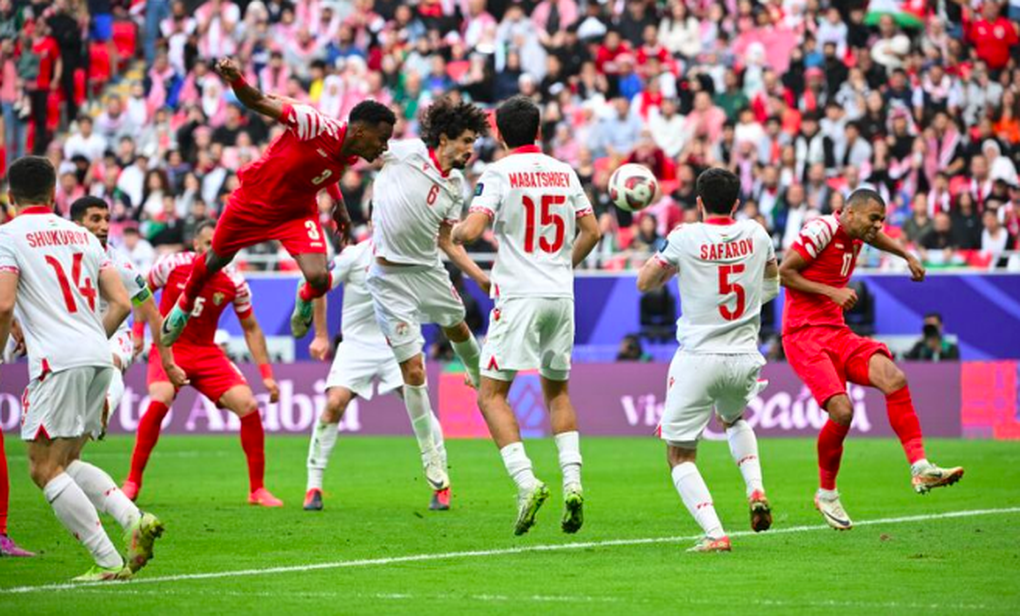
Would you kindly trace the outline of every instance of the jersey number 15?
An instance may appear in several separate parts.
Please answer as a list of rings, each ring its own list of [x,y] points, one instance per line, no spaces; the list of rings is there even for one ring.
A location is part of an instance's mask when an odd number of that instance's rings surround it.
[[[540,202],[541,208],[539,226],[536,226],[536,205],[529,196],[522,196],[522,203],[525,209],[526,223],[524,242],[524,251],[530,254],[535,252],[536,236],[539,249],[547,253],[555,253],[560,251],[564,243],[566,227],[565,221],[562,215],[550,211],[551,206],[563,204],[566,200],[565,195],[543,195]],[[544,232],[549,226],[553,226],[555,230],[554,240],[550,241]]]

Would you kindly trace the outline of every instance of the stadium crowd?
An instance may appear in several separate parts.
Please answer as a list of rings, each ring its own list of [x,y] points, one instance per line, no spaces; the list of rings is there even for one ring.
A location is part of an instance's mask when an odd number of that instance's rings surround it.
[[[4,162],[31,152],[48,154],[59,170],[57,206],[64,213],[76,197],[93,194],[110,202],[115,223],[111,236],[144,270],[158,252],[181,249],[200,221],[217,215],[237,182],[236,171],[259,154],[280,128],[245,110],[210,68],[211,59],[239,57],[252,84],[308,103],[340,119],[358,102],[370,97],[392,105],[399,118],[396,138],[416,136],[418,111],[446,93],[488,107],[513,94],[525,93],[545,110],[541,139],[547,152],[577,168],[599,213],[605,237],[590,259],[590,267],[628,269],[662,245],[669,228],[696,217],[693,179],[706,167],[724,164],[742,177],[745,194],[740,216],[758,219],[771,232],[779,249],[787,248],[805,222],[839,208],[851,190],[868,184],[887,197],[889,233],[902,236],[931,266],[1020,267],[1020,258],[1003,256],[1020,248],[1020,47],[1017,36],[1020,0],[999,4],[992,0],[603,0],[293,0],[133,0],[0,0],[0,48]],[[660,198],[642,214],[633,216],[610,205],[606,187],[610,173],[622,162],[646,163],[661,181]],[[359,234],[363,234],[374,169],[363,165],[347,172],[341,186]],[[266,244],[244,256],[249,267],[291,268],[280,248]],[[466,174],[471,185],[500,151],[490,136]],[[875,253],[865,253],[866,265],[892,268]],[[491,236],[473,249],[491,252]]]

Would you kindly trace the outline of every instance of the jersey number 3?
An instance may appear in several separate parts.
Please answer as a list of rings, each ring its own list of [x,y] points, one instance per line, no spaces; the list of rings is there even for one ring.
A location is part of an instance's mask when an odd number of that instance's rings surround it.
[[[739,284],[730,282],[729,278],[733,274],[741,274],[745,269],[745,264],[733,264],[719,266],[719,294],[726,297],[732,293],[736,294],[736,306],[732,311],[726,303],[720,304],[718,308],[721,315],[726,321],[734,321],[740,318],[745,312],[746,304],[745,289]]]
[[[82,269],[83,253],[73,253],[71,277],[81,296],[87,300],[90,310],[95,311],[95,302],[97,293],[92,281],[88,276],[82,276]],[[76,300],[72,292],[71,284],[59,260],[48,254],[45,258],[48,265],[53,268],[57,277],[67,309],[69,313],[76,313],[78,309]]]
[[[542,195],[539,227],[536,226],[536,208],[534,202],[527,196],[522,196],[522,202],[525,209],[526,223],[524,242],[524,251],[530,254],[535,252],[536,235],[538,237],[538,245],[541,250],[547,253],[555,253],[560,251],[564,243],[566,227],[563,217],[559,214],[550,212],[551,206],[563,204],[566,200],[565,195]],[[550,241],[543,232],[551,225],[555,228],[554,240]]]

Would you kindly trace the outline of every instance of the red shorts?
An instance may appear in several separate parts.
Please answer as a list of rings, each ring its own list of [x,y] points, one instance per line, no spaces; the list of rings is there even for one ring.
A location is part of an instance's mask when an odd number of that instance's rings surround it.
[[[173,351],[175,362],[186,373],[191,386],[218,406],[220,398],[229,390],[240,385],[248,385],[247,381],[238,369],[218,347],[186,347],[174,346]],[[158,351],[153,347],[150,352],[147,376],[147,382],[150,386],[153,382],[170,382],[164,370]]]
[[[326,239],[316,215],[295,214],[294,218],[280,220],[275,216],[269,216],[265,206],[245,203],[231,197],[217,224],[212,241],[212,249],[219,256],[231,256],[243,249],[265,241],[278,240],[291,256],[309,253],[317,253],[326,254]]]
[[[783,337],[783,347],[789,364],[810,390],[819,406],[823,407],[828,400],[837,395],[846,393],[846,382],[867,386],[871,384],[869,377],[869,363],[872,356],[878,352],[892,358],[886,345],[855,334],[847,327],[805,327]]]

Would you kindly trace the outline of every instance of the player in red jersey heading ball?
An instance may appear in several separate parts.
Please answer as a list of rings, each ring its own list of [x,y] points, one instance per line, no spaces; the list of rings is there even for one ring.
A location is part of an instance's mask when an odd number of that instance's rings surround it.
[[[924,280],[925,269],[917,259],[882,231],[887,205],[876,191],[860,188],[852,194],[841,212],[816,219],[805,226],[780,266],[781,281],[787,290],[784,312],[783,346],[790,364],[830,416],[820,433],[817,446],[821,487],[815,497],[816,506],[831,527],[841,530],[851,529],[852,523],[841,504],[835,482],[843,451],[843,442],[849,430],[854,409],[846,391],[845,382],[874,387],[885,393],[889,420],[903,447],[911,466],[912,485],[918,493],[957,482],[965,471],[961,468],[942,469],[926,461],[922,433],[904,373],[894,363],[886,345],[853,333],[845,323],[843,311],[853,308],[857,300],[856,291],[846,288],[860,250],[864,243],[907,260],[914,281]]]
[[[231,196],[218,224],[211,248],[204,259],[197,260],[178,303],[163,320],[161,343],[169,347],[179,338],[205,284],[217,272],[230,263],[237,252],[246,247],[270,240],[279,240],[297,262],[306,282],[300,286],[291,323],[292,334],[299,338],[306,334],[312,322],[312,300],[325,294],[330,288],[330,274],[327,266],[326,241],[319,223],[316,197],[321,190],[328,190],[334,201],[333,217],[341,237],[345,237],[350,220],[337,185],[347,167],[362,158],[370,162],[385,153],[396,119],[392,111],[383,104],[368,99],[354,106],[346,123],[324,116],[310,106],[288,99],[263,93],[245,81],[237,64],[232,59],[221,59],[214,67],[215,71],[230,84],[237,98],[248,108],[284,124],[287,130],[270,145],[262,157],[238,171],[240,186]]]

